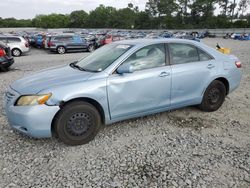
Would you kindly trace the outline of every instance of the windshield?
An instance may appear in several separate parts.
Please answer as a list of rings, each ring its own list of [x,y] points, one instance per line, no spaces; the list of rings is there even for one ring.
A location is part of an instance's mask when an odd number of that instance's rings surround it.
[[[106,45],[95,51],[89,55],[78,62],[77,61],[76,65],[87,71],[98,72],[102,71],[104,70],[122,55],[126,52],[132,47],[131,45],[119,44],[108,44],[110,45]]]

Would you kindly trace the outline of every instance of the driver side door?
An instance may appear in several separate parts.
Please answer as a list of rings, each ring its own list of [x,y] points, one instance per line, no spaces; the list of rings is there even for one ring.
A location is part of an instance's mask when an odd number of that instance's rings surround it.
[[[166,61],[166,50],[164,44],[155,44],[144,47],[133,54],[121,64],[130,64],[134,71],[133,73],[126,73],[122,74],[114,73],[108,77],[107,81],[108,99],[111,119],[119,119],[133,116],[137,114],[145,113],[170,106],[170,99],[171,77],[171,68]]]

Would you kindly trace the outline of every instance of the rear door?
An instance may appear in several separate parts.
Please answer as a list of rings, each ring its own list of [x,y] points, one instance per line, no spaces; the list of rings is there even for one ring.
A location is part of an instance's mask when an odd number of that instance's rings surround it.
[[[170,59],[172,70],[172,78],[171,101],[171,106],[179,106],[199,103],[202,97],[203,92],[205,87],[207,83],[217,72],[218,66],[215,61],[213,57],[204,51],[191,44],[179,43],[169,43],[168,46],[170,55]]]

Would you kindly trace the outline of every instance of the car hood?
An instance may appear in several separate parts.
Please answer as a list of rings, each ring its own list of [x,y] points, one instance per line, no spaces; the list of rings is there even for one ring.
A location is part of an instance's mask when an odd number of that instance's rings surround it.
[[[81,82],[87,80],[94,73],[90,72],[82,71],[73,68],[68,65],[67,66],[59,67],[40,71],[33,74],[20,79],[12,83],[10,87],[15,90],[19,93],[23,95],[28,94],[34,94],[38,93],[42,90],[48,89],[52,87],[63,85],[71,84],[72,83]]]

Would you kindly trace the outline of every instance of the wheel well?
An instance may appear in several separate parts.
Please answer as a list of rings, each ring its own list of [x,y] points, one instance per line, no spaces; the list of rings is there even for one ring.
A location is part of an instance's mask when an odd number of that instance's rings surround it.
[[[65,46],[63,45],[59,45],[55,48],[58,49],[60,47],[64,47],[65,49],[66,50],[67,50]]]
[[[226,89],[226,94],[230,93],[229,92],[229,83],[227,79],[223,77],[219,77],[221,78],[214,79],[220,81],[225,85]]]
[[[78,98],[72,99],[68,101],[65,102],[63,101],[62,100],[59,106],[61,110],[65,105],[66,105],[76,101],[83,101],[88,103],[94,106],[98,111],[101,116],[101,120],[104,125],[105,121],[105,116],[104,111],[101,105],[95,100],[90,98],[84,97],[80,98]],[[55,134],[54,126],[54,122],[56,115],[57,117],[58,111],[57,113],[53,119],[52,122],[51,128],[52,134]]]

